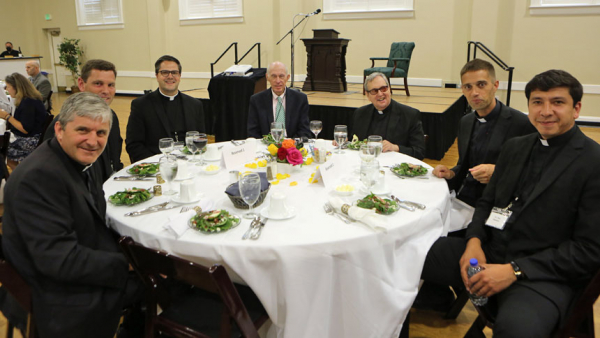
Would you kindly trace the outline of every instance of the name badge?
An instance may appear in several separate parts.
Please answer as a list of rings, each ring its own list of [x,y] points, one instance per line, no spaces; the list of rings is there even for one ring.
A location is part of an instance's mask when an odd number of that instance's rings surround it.
[[[501,230],[503,230],[507,221],[513,212],[507,209],[509,208],[502,208],[494,207],[491,212],[486,222],[486,225]]]

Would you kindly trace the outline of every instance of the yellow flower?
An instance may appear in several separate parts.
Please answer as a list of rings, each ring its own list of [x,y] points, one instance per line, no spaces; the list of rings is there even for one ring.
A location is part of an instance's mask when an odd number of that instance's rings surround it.
[[[268,146],[268,150],[271,155],[273,156],[277,155],[278,149],[276,145],[274,144],[272,144]]]
[[[277,179],[280,180],[285,179],[286,177],[284,174],[278,173],[276,176]]]
[[[245,164],[245,167],[253,169],[256,169],[257,168],[257,164],[255,163],[249,163]]]
[[[308,182],[311,183],[313,182],[313,178],[312,177],[308,179]]]
[[[262,161],[258,161],[258,166],[261,167],[266,167],[267,165],[267,161],[265,160],[260,160]]]
[[[311,178],[315,176],[315,173],[312,173],[311,176]]]
[[[291,186],[296,186],[298,183],[296,181],[290,182],[289,186],[290,185]]]
[[[307,151],[304,147],[300,149],[300,151],[303,157],[306,157],[308,152]]]
[[[281,181],[277,180],[270,183],[273,185],[275,185],[279,184],[279,182]]]
[[[306,165],[309,165],[313,163],[313,158],[311,157],[309,157],[305,162]]]
[[[287,178],[291,177],[290,174],[285,174],[285,178]]]
[[[318,183],[319,182],[318,179],[314,179],[312,183]]]

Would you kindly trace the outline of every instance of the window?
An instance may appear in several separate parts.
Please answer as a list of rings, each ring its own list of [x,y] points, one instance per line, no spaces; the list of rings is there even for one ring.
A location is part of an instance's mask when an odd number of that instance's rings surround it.
[[[530,0],[530,15],[558,15],[565,14],[563,15],[584,14],[600,14],[600,0]]]
[[[179,0],[179,5],[180,21],[182,25],[194,24],[213,23],[243,22],[243,11],[242,0]]]
[[[123,28],[124,25],[121,0],[76,0],[77,22],[80,29],[100,29]]]
[[[414,17],[414,7],[413,0],[323,0],[324,15],[324,19],[359,19],[382,18]]]

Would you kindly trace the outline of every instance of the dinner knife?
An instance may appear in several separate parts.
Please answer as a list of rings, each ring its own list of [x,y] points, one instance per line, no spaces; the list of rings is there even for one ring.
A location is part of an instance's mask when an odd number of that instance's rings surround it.
[[[261,219],[259,226],[257,226],[257,232],[252,235],[250,239],[255,240],[259,238],[265,225],[268,220],[266,217]]]
[[[169,202],[165,202],[160,204],[149,207],[141,210],[125,213],[125,216],[138,216],[147,214],[160,211],[167,210],[171,209],[176,207],[176,205],[168,205]]]
[[[258,226],[260,225],[259,217],[255,217],[251,222],[249,227],[248,230],[244,234],[242,238],[242,240],[245,240],[249,238],[250,234],[254,228],[255,229]]]
[[[116,176],[115,175],[114,180],[119,181],[151,181],[156,179],[154,178],[146,177],[130,176]]]

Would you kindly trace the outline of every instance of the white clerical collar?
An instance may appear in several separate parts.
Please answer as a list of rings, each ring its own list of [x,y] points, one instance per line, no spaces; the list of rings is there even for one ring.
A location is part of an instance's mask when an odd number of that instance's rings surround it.
[[[477,117],[477,120],[481,123],[485,123],[487,122],[485,118],[483,118]]]
[[[541,139],[539,139],[542,145],[545,146],[549,146],[549,144],[547,140],[543,139],[539,138]]]
[[[169,98],[170,101],[172,101],[176,98],[179,93],[178,91],[175,95],[171,96],[167,95],[163,93],[162,92],[159,87],[159,90],[160,94],[164,96],[165,97]]]
[[[383,115],[385,113],[382,111],[377,110],[377,111],[379,115]]]

